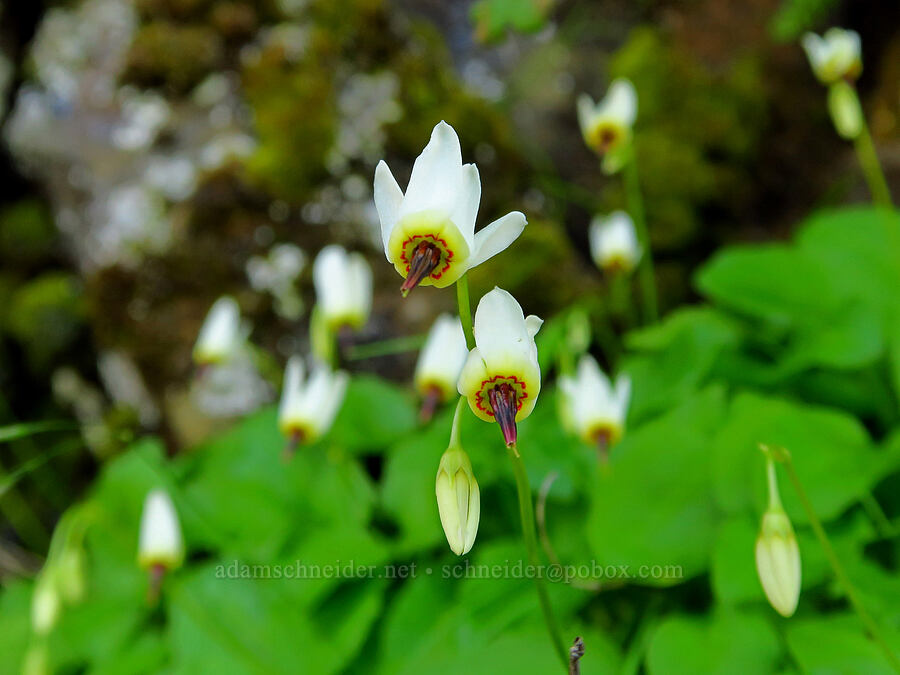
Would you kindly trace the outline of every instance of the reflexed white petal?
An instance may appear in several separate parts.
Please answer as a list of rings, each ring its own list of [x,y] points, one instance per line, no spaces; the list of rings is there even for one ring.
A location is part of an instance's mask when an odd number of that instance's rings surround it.
[[[493,361],[502,360],[516,343],[531,339],[526,330],[524,314],[519,304],[512,295],[502,289],[496,287],[482,297],[476,309],[474,329],[476,343],[484,359],[489,363]]]
[[[630,377],[626,374],[622,374],[617,377],[615,388],[615,392],[614,396],[617,407],[618,416],[621,421],[624,421],[630,401],[632,383]]]
[[[520,212],[514,211],[496,220],[475,234],[473,251],[469,263],[470,268],[475,267],[508,247],[520,235],[527,223],[525,216]]]
[[[474,164],[465,164],[462,170],[462,180],[457,202],[451,215],[451,219],[463,235],[470,249],[473,249],[475,226],[481,195],[481,184],[478,169]]]
[[[368,317],[371,311],[373,292],[372,270],[364,256],[358,253],[354,253],[350,256],[348,273],[350,277],[349,284],[351,292],[350,304],[362,316]]]
[[[826,57],[827,47],[825,41],[818,35],[808,31],[802,38],[801,43],[814,70],[818,68],[824,61]]]
[[[459,139],[451,126],[442,121],[435,126],[428,144],[415,162],[408,187],[400,209],[400,216],[427,210],[437,210],[445,212],[449,218],[457,203],[462,181],[462,160]]]
[[[544,322],[541,318],[535,315],[529,315],[525,320],[526,330],[530,337],[534,338],[538,333]]]
[[[374,182],[374,199],[380,222],[383,245],[387,256],[390,233],[397,222],[403,197],[403,193],[393,176],[387,164],[382,159],[376,167]]]

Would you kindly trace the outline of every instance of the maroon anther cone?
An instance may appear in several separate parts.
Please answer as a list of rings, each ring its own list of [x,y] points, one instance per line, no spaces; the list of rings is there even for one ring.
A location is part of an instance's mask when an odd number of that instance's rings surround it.
[[[508,384],[504,383],[494,386],[489,392],[489,398],[495,419],[500,426],[507,447],[515,447],[517,440],[517,429],[515,420],[517,412],[517,397],[515,388]]]
[[[414,250],[410,264],[409,272],[401,287],[401,292],[404,297],[424,279],[428,277],[437,266],[440,261],[441,255],[440,249],[433,244],[426,242],[421,242]]]

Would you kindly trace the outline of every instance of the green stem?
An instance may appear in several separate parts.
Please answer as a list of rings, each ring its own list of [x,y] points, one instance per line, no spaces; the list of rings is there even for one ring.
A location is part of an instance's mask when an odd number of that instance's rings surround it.
[[[632,146],[629,158],[626,162],[623,171],[623,175],[630,214],[634,222],[639,242],[642,248],[642,256],[639,266],[639,277],[644,307],[645,318],[648,323],[655,323],[658,318],[658,308],[653,261],[648,228],[646,222],[635,150]]]
[[[451,428],[451,434],[449,447],[461,447],[460,437],[460,433],[459,431],[462,413],[466,400],[466,396],[460,396],[455,410]]]
[[[880,163],[874,143],[864,117],[863,117],[861,131],[854,141],[855,150],[874,202],[878,206],[891,209],[893,206],[888,185]]]
[[[464,274],[456,283],[459,316],[465,336],[467,347],[470,351],[476,347],[475,342],[471,311],[467,274]]]
[[[539,571],[539,559],[532,498],[528,477],[521,456],[517,453],[515,448],[511,447],[507,451],[513,466],[516,481],[522,530],[529,562],[535,571],[534,580],[545,622],[555,650],[562,662],[564,668],[568,668],[568,652],[562,640],[558,625],[555,619],[543,576]]]
[[[892,667],[896,672],[900,673],[900,660],[887,643],[877,623],[863,605],[857,591],[843,567],[820,521],[796,472],[789,452],[781,448],[772,450],[775,458],[782,463],[796,491],[814,532],[839,583],[843,588],[852,606],[872,638],[881,649]]]
[[[347,349],[346,360],[361,360],[419,350],[425,343],[427,335],[412,335],[386,339],[353,346]]]
[[[897,532],[893,524],[887,516],[874,496],[869,492],[865,492],[860,498],[860,502],[869,517],[872,521],[882,538],[887,539],[894,537]]]
[[[624,271],[617,271],[612,274],[609,283],[609,287],[611,299],[611,305],[615,312],[618,314],[625,325],[626,332],[635,326],[637,322],[637,318],[632,300],[630,278]]]

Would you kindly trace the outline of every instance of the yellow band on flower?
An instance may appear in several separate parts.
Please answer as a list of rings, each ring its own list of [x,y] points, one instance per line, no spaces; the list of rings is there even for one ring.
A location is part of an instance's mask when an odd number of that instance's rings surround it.
[[[390,260],[403,278],[408,275],[413,252],[417,246],[424,242],[434,245],[440,252],[440,260],[430,275],[421,281],[419,285],[433,285],[439,288],[447,287],[459,279],[466,270],[466,263],[470,253],[468,244],[455,225],[444,215],[437,212],[426,211],[408,215],[402,219],[392,231],[388,245]]]

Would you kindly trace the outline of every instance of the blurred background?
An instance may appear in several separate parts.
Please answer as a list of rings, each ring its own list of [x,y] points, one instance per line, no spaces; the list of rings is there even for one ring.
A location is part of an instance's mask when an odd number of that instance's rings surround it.
[[[346,360],[346,367],[360,378],[337,422],[331,453],[351,455],[353,466],[320,467],[325,451],[288,471],[276,462],[280,444],[271,409],[288,355],[308,352],[312,259],[332,241],[366,254],[375,274],[374,313],[352,346],[424,333],[440,311],[455,311],[454,293],[425,290],[401,300],[398,275],[383,258],[371,182],[377,160],[386,158],[402,186],[435,123],[443,118],[459,132],[465,161],[477,161],[484,186],[479,222],[521,209],[530,221],[516,247],[470,274],[474,299],[496,284],[512,292],[527,312],[551,319],[604,294],[604,283],[591,261],[586,230],[592,216],[625,206],[621,181],[605,176],[580,135],[573,102],[581,91],[600,99],[613,77],[630,77],[640,96],[636,143],[663,313],[721,293],[698,293],[693,274],[726,245],[789,240],[807,212],[870,199],[852,147],[832,129],[824,94],[797,42],[804,32],[838,25],[861,33],[864,70],[857,86],[892,193],[900,196],[900,5],[894,0],[78,0],[54,2],[2,0],[0,33],[0,425],[51,420],[60,430],[0,444],[0,601],[8,642],[0,672],[18,672],[27,640],[29,590],[63,512],[86,499],[137,499],[121,507],[123,529],[154,480],[127,462],[161,466],[174,457],[172,481],[197,488],[183,506],[192,565],[237,559],[290,559],[308,521],[323,525],[316,545],[331,558],[450,562],[433,506],[433,475],[449,428],[446,410],[427,428],[417,427],[411,380],[416,352]],[[64,638],[53,672],[458,672],[461,657],[472,672],[512,672],[547,672],[533,652],[549,652],[529,587],[480,586],[452,595],[439,584],[413,587],[399,582],[328,586],[295,602],[322,642],[305,657],[283,644],[309,626],[273,628],[287,608],[272,609],[250,591],[218,614],[269,627],[228,657],[198,618],[165,618],[142,607],[143,579],[134,573],[118,586],[110,570],[100,581],[138,599],[122,635],[98,637],[124,615],[102,603]],[[635,587],[598,595],[572,588],[556,599],[589,635],[585,672],[680,672],[658,650],[694,644],[675,629],[645,663],[648,637],[670,609],[717,616],[704,562],[673,591]],[[198,396],[190,352],[209,306],[223,293],[237,297],[258,351],[258,373],[232,391]],[[727,656],[683,672],[814,672],[753,614],[749,635],[764,634],[759,649],[722,643],[745,628],[716,624],[706,636]],[[501,449],[498,458],[475,468],[486,488],[482,540],[493,559],[519,556],[511,482]],[[572,476],[591,454],[556,429],[551,393],[543,414],[550,434],[533,468],[535,489],[555,466],[553,457],[572,448]],[[875,444],[888,436],[898,417],[892,393],[882,402],[846,405]],[[557,538],[581,528],[590,490],[562,473]],[[253,529],[290,489],[317,491],[312,516]],[[224,520],[246,518],[223,542],[203,529],[212,509]],[[499,431],[470,419],[465,428],[487,457]],[[264,469],[229,454],[248,446],[271,449],[276,461]],[[391,458],[414,450],[402,444],[425,443],[430,454],[404,473]],[[839,402],[792,380],[791,395],[818,404]],[[232,591],[214,588],[207,574],[191,608]],[[678,346],[666,364],[694,370],[691,353]],[[201,454],[211,446],[227,448],[215,471]],[[649,419],[669,403],[654,399],[636,413]],[[529,596],[520,616],[507,600],[513,590]],[[271,639],[287,650],[253,662]],[[332,528],[335,512],[354,520],[356,529]],[[882,672],[865,663],[827,672]],[[454,614],[461,604],[484,612],[463,620]],[[431,627],[443,610],[455,629]],[[825,593],[815,610],[828,611],[837,600]],[[104,553],[87,545],[93,566]],[[778,377],[751,386],[781,387]],[[419,521],[401,512],[425,508]]]

